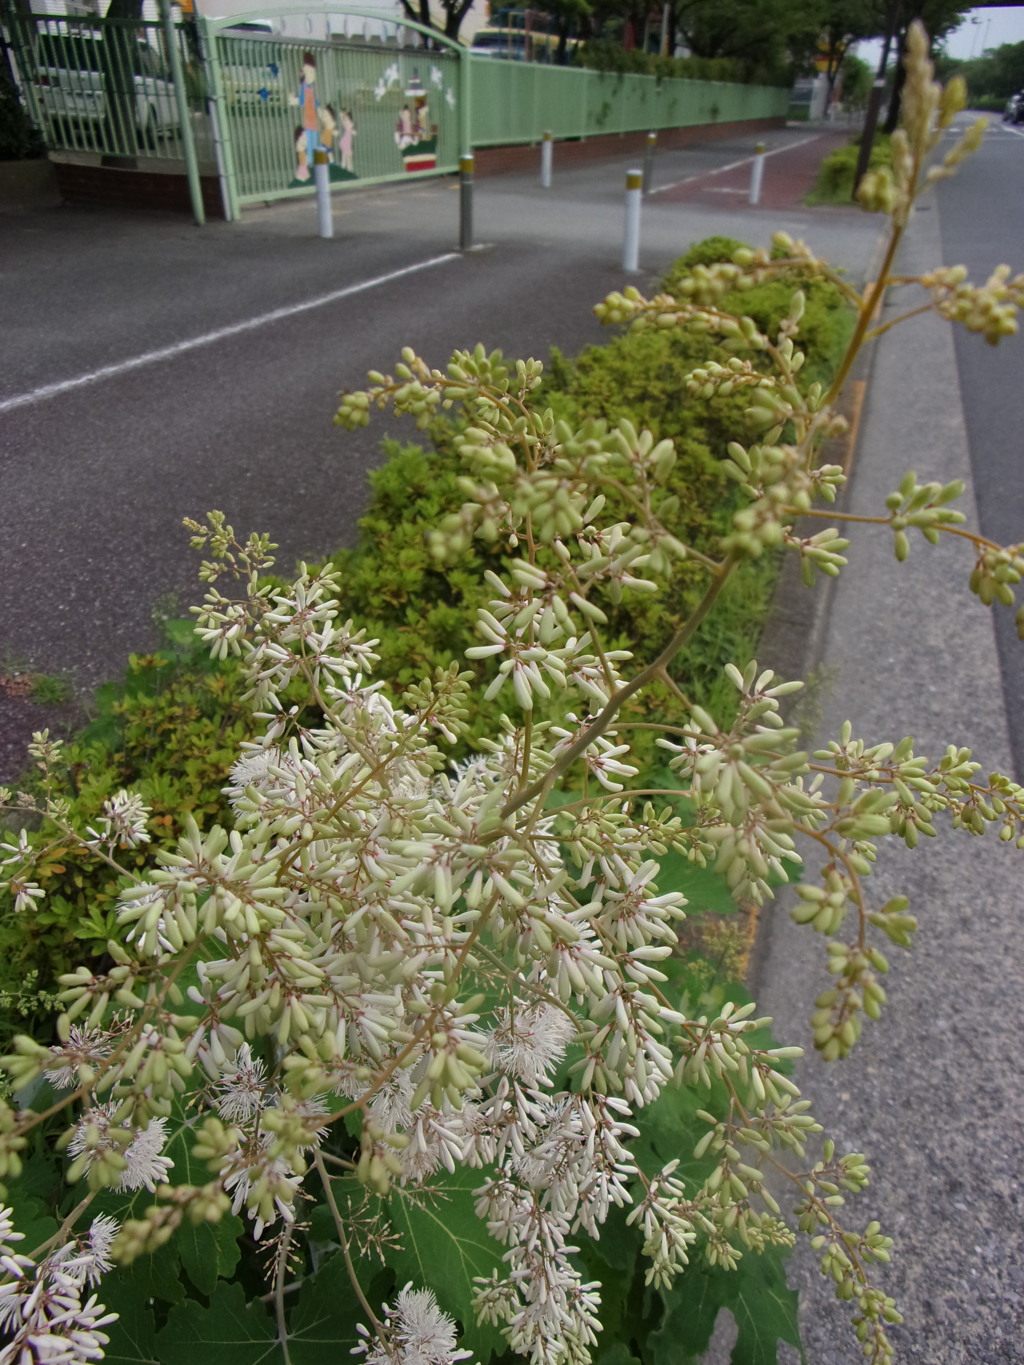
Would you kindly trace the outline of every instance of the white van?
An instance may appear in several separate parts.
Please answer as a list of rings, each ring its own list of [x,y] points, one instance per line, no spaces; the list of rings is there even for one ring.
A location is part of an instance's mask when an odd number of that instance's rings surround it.
[[[40,107],[47,120],[89,123],[104,121],[112,115],[106,89],[110,71],[120,66],[131,81],[130,105],[138,137],[151,139],[168,130],[177,129],[179,121],[173,83],[159,53],[142,39],[126,32],[110,53],[105,48],[103,34],[91,29],[74,30],[66,21],[42,21],[38,26],[35,45],[35,66],[31,78]]]

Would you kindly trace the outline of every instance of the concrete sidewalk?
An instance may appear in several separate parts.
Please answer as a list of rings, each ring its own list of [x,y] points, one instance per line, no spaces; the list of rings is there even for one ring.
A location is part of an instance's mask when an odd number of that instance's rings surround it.
[[[910,853],[900,845],[884,846],[865,888],[875,904],[904,892],[921,927],[909,952],[881,943],[892,965],[888,1007],[845,1062],[827,1065],[810,1054],[798,1068],[804,1094],[841,1151],[864,1151],[874,1171],[871,1187],[848,1201],[846,1215],[854,1229],[877,1217],[895,1241],[892,1266],[877,1277],[905,1313],[905,1325],[893,1330],[898,1359],[929,1365],[1007,1365],[1024,1360],[1024,1228],[1020,1196],[1020,1164],[1024,1111],[1019,1059],[1024,1030],[1024,957],[1018,917],[1024,856],[991,831],[980,840],[939,822],[939,838]],[[812,663],[822,718],[815,741],[836,735],[845,718],[868,743],[914,736],[917,751],[938,760],[949,743],[973,748],[984,778],[993,769],[1013,773],[992,616],[967,590],[971,548],[949,536],[934,549],[915,535],[908,563],[895,563],[888,529],[854,525],[848,567],[827,600],[821,655]],[[975,527],[971,474],[951,328],[931,313],[895,329],[878,343],[847,511],[876,516],[906,470],[915,468],[922,480],[965,479],[969,494],[958,504]],[[781,1040],[809,1046],[809,1017],[815,997],[828,986],[823,940],[791,923],[785,899],[766,909],[754,994]],[[810,1365],[852,1365],[863,1358],[807,1246],[793,1260],[802,1299],[802,1331]],[[912,275],[942,261],[938,206],[915,215],[897,269]],[[787,672],[787,650],[776,643],[767,662]],[[891,295],[884,316],[894,317],[905,305]],[[818,869],[811,850],[804,850],[811,879]]]

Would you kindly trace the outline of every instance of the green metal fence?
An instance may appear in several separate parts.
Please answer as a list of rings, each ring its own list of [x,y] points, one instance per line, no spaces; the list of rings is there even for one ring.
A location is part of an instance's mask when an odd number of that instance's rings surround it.
[[[2,17],[20,84],[31,114],[51,151],[128,158],[143,156],[160,161],[183,163],[188,129],[183,129],[179,93],[183,96],[189,120],[205,120],[205,94],[195,26],[76,16],[57,17],[5,11]],[[182,75],[175,81],[175,66]]]
[[[219,175],[228,218],[248,204],[313,193],[313,152],[327,150],[330,181],[341,187],[455,171],[461,154],[472,148],[539,141],[546,131],[562,139],[785,116],[789,91],[763,87],[654,78],[472,57],[466,49],[406,21],[391,21],[396,37],[388,42],[359,42],[335,36],[302,40],[273,33],[273,13],[263,10],[216,20],[172,21],[168,0],[159,0],[163,23],[22,13],[0,0],[0,15],[28,106],[52,153],[133,160],[140,166],[188,171],[195,214],[202,221],[199,167]],[[309,0],[307,8],[329,34],[323,15],[381,15],[324,0]]]
[[[460,151],[460,59],[455,54],[416,47],[374,46],[334,40],[306,41],[225,32],[220,21],[209,25],[210,80],[217,113],[222,159],[233,203],[239,206],[309,193],[313,183],[313,152],[319,147],[327,151],[330,181],[338,185],[363,184],[457,170]]]
[[[470,91],[473,145],[485,146],[538,141],[546,131],[558,138],[584,138],[600,134],[661,129],[786,116],[789,90],[737,84],[669,79],[476,58],[470,58]]]

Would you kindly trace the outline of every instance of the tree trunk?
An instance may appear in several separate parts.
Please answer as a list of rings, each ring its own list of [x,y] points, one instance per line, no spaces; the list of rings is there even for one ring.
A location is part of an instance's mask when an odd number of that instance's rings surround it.
[[[142,23],[142,0],[111,0],[105,17],[115,22],[106,25],[100,51],[100,65],[104,84],[108,145],[120,150],[103,155],[103,164],[131,168],[136,167],[139,148],[135,93],[133,51],[138,38],[130,23]]]

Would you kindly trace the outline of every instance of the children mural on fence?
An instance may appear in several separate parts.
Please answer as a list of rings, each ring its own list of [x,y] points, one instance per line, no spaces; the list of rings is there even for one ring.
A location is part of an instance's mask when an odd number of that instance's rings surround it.
[[[317,88],[317,69],[314,54],[308,51],[302,55],[302,70],[297,93],[289,97],[290,103],[301,110],[301,121],[295,131],[296,168],[291,187],[307,186],[312,178],[315,152],[319,149],[327,151],[329,180],[335,181],[355,178],[353,144],[355,125],[348,109],[342,111],[341,136],[335,105],[321,102]]]
[[[395,140],[403,158],[405,169],[409,171],[429,170],[436,168],[437,125],[431,125],[426,92],[419,77],[415,69],[404,94],[407,102],[402,106],[395,132]]]
[[[320,137],[321,145],[327,152],[329,164],[333,164],[336,159],[334,153],[335,142],[338,126],[336,114],[333,107],[329,104],[322,107],[320,111]]]
[[[313,164],[315,151],[320,144],[320,104],[315,84],[316,78],[316,63],[313,54],[307,51],[302,55],[302,71],[297,94],[289,97],[290,103],[301,110],[301,122],[300,126],[304,136],[306,159],[306,176],[297,173],[297,179],[308,179],[309,167]],[[298,171],[302,169],[301,160]]]
[[[354,174],[354,153],[353,140],[356,133],[355,123],[350,110],[344,108],[341,113],[341,134],[339,140],[340,165],[342,169]]]
[[[303,127],[299,125],[295,131],[295,147],[297,164],[294,181],[305,182],[310,179],[309,159],[307,154],[306,137]]]

